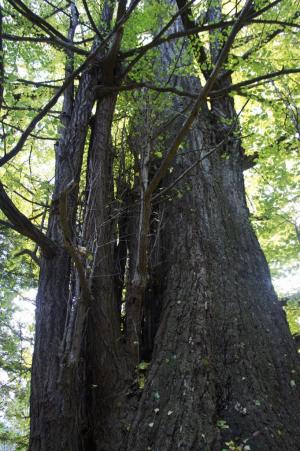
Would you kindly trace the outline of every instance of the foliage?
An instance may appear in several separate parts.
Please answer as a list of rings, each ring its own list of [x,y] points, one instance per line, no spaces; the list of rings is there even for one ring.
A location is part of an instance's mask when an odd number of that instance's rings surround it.
[[[30,372],[32,348],[32,341],[33,327],[17,319],[20,315],[24,315],[24,311],[20,310],[13,299],[22,302],[21,298],[16,299],[14,292],[8,291],[5,296],[2,292],[0,308],[0,406],[1,413],[0,422],[0,443],[11,443],[16,445],[15,450],[26,450],[29,431],[29,410],[28,406],[29,400]]]

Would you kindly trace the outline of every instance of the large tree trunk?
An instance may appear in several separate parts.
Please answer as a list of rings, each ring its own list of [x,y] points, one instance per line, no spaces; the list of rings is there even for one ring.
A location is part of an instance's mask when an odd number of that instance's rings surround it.
[[[62,192],[73,182],[78,184],[80,175],[85,140],[94,99],[92,88],[96,84],[97,74],[87,70],[82,77],[71,116],[56,150],[56,183],[48,229],[48,236],[60,245],[61,249],[58,255],[51,259],[42,258],[38,293],[37,298],[35,343],[33,359],[31,391],[31,431],[30,450],[76,450],[78,445],[78,429],[76,413],[80,395],[76,392],[75,387],[67,388],[64,380],[60,386],[59,382],[62,369],[63,340],[66,324],[67,312],[72,309],[72,294],[70,297],[70,257],[63,243],[59,211],[59,198]],[[68,218],[69,226],[73,229],[75,225],[75,216],[76,212],[78,185],[69,196],[68,203]]]
[[[213,111],[202,112],[186,142],[184,155],[176,159],[174,170],[166,183],[170,183],[211,148],[225,139],[224,143],[176,185],[171,199],[162,204],[165,211],[161,237],[161,247],[163,254],[164,282],[162,311],[148,378],[129,437],[127,450],[202,450],[241,449],[282,451],[299,449],[300,434],[299,429],[299,359],[283,312],[272,286],[268,266],[249,222],[244,190],[242,167],[243,156],[237,135],[229,132]],[[223,112],[232,110],[232,104],[225,99]]]
[[[78,259],[83,268],[83,279],[72,280],[71,262],[58,213],[59,197],[69,189],[67,210],[69,226],[74,232],[78,189],[84,146],[93,103],[93,90],[98,78],[96,72],[87,71],[82,76],[73,111],[57,151],[55,200],[49,222],[49,237],[62,246],[61,253],[52,259],[43,258],[37,304],[36,340],[33,364],[31,406],[31,451],[53,450],[58,451],[104,451],[116,450],[139,451],[248,449],[255,450],[297,450],[299,441],[299,365],[298,356],[283,313],[273,290],[267,264],[249,222],[244,190],[242,167],[243,156],[236,128],[226,123],[235,119],[233,104],[229,99],[213,102],[211,111],[204,107],[163,185],[167,186],[204,155],[210,153],[154,205],[143,198],[152,175],[148,165],[151,149],[142,155],[140,203],[130,206],[136,217],[127,220],[129,224],[115,223],[113,153],[110,138],[116,95],[107,96],[98,101],[89,150],[85,217],[80,242],[82,255]],[[137,233],[119,250],[129,266],[122,262],[121,283],[115,284],[116,229],[120,240],[130,230]],[[141,398],[136,396],[138,375],[136,365],[143,359],[152,361]],[[120,317],[120,300],[126,280],[125,271],[133,279],[128,282],[125,329],[122,336]],[[175,85],[194,92],[200,89],[197,79],[172,77]],[[170,64],[178,47],[165,45],[162,64]],[[173,124],[172,136],[180,125],[181,113]],[[173,105],[181,112],[183,105],[179,101]],[[171,136],[165,136],[166,146]]]
[[[31,411],[30,451],[52,450],[60,451],[76,451],[89,448],[91,423],[97,423],[99,416],[95,407],[95,414],[90,413],[87,393],[92,386],[86,387],[87,381],[92,384],[90,376],[92,364],[87,367],[87,355],[91,357],[92,362],[99,362],[98,353],[88,352],[84,355],[86,340],[93,351],[100,336],[103,344],[103,331],[99,323],[99,294],[90,283],[90,264],[89,255],[81,256],[80,251],[82,236],[77,235],[78,219],[77,213],[79,186],[81,180],[83,156],[95,98],[95,86],[104,81],[106,65],[98,65],[97,60],[101,60],[100,52],[95,60],[82,74],[74,101],[74,86],[70,85],[65,91],[63,109],[61,118],[64,127],[61,131],[61,137],[56,147],[55,184],[52,207],[49,217],[48,236],[61,247],[60,251],[52,260],[42,258],[37,299],[35,344],[33,358],[30,407]],[[91,176],[98,179],[95,194],[101,196],[96,203],[99,208],[98,223],[91,223],[99,229],[99,223],[107,213],[105,209],[112,187],[102,193],[101,188],[106,187],[108,179],[111,186],[111,153],[108,145],[116,96],[101,101],[96,114],[95,140],[90,145],[90,161],[93,166],[89,171]],[[115,3],[110,1],[102,5],[102,24],[109,29]],[[110,262],[100,265],[101,258],[97,247],[95,258],[96,273],[106,268],[111,270],[109,250],[101,255]],[[71,4],[71,20],[68,38],[72,41],[77,23],[77,10],[73,1]],[[90,307],[94,308],[95,329],[89,328],[89,335],[94,336],[92,344],[90,337],[86,338],[87,318]],[[73,72],[73,55],[68,51],[66,65],[66,77]],[[126,2],[122,0],[118,5],[117,21],[124,15]],[[89,244],[99,237],[90,229],[90,243],[85,242],[87,252],[93,250]],[[120,45],[122,32],[118,31],[113,39],[117,50]],[[115,63],[114,58],[106,63],[112,73]],[[107,244],[105,240],[109,229],[104,228],[105,232],[101,243]],[[97,35],[94,40],[93,49],[100,45]],[[96,172],[99,166],[105,177],[100,177]],[[88,178],[87,189],[95,187]],[[91,212],[87,207],[87,223]],[[91,224],[83,224],[87,231]],[[111,301],[110,292],[105,296]],[[103,311],[110,306],[109,301]],[[91,298],[95,302],[91,306]]]

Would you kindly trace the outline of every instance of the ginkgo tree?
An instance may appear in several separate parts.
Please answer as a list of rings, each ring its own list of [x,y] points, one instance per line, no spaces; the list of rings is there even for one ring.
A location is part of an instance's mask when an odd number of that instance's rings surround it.
[[[0,202],[4,247],[10,233],[16,239],[13,261],[23,261],[25,272],[39,273],[31,383],[29,450],[206,450],[211,449],[296,450],[299,442],[299,361],[296,347],[271,282],[268,266],[250,223],[251,218],[268,246],[278,225],[277,216],[284,215],[286,231],[292,221],[296,224],[298,124],[299,42],[299,15],[297,2],[288,0],[232,2],[106,0],[94,4],[86,0],[69,2],[6,0],[1,7],[1,125],[2,129]],[[256,207],[250,217],[244,187],[244,170],[257,171]]]

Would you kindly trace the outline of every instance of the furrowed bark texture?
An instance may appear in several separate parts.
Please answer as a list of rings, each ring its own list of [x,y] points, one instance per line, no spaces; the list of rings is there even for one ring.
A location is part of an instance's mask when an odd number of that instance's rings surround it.
[[[89,419],[89,432],[86,445],[88,450],[112,449],[110,443],[118,443],[118,424],[114,419],[118,415],[120,396],[120,388],[125,375],[120,354],[120,313],[116,295],[114,270],[115,229],[116,221],[113,200],[113,176],[112,172],[113,154],[111,139],[111,129],[116,97],[112,95],[104,98],[99,101],[95,118],[93,139],[89,159],[89,194],[85,227],[87,249],[92,257],[90,281],[92,296],[92,300],[88,312],[86,356],[88,362],[87,371],[87,415]]]
[[[113,193],[112,170],[112,153],[109,147],[112,121],[116,96],[108,97],[101,101],[96,114],[96,121],[91,148],[88,187],[93,208],[87,209],[87,221],[84,226],[89,235],[89,240],[86,244],[86,255],[82,256],[77,248],[75,228],[79,186],[85,141],[95,99],[94,87],[101,82],[113,83],[112,79],[107,80],[107,71],[113,75],[116,58],[122,36],[122,28],[117,31],[105,63],[103,59],[101,68],[96,63],[82,73],[74,104],[73,99],[73,89],[68,89],[65,93],[62,122],[65,127],[61,132],[61,138],[56,148],[55,185],[52,210],[49,219],[48,236],[61,246],[61,252],[50,261],[43,260],[41,267],[36,314],[36,340],[33,359],[31,405],[31,425],[30,450],[66,450],[96,449],[98,431],[102,432],[108,421],[97,410],[100,396],[103,401],[103,389],[110,389],[118,374],[110,370],[116,362],[114,351],[118,343],[116,334],[120,331],[118,313],[113,301],[113,260],[109,211]],[[109,28],[114,2],[104,2],[102,18]],[[118,3],[117,21],[125,14],[126,0]],[[70,29],[77,24],[77,11],[73,3],[72,18]],[[66,74],[72,69],[72,57],[67,54]],[[100,44],[95,37],[94,49]],[[65,206],[61,209],[61,201],[64,196]],[[108,355],[112,358],[108,364]],[[90,357],[89,365],[85,364]],[[71,271],[71,262],[74,266]]]
[[[248,445],[253,450],[297,450],[299,445],[299,360],[287,323],[272,286],[267,263],[249,223],[243,183],[242,156],[239,140],[231,134],[224,145],[199,165],[176,186],[178,198],[173,190],[173,199],[164,203],[165,213],[161,238],[164,257],[163,264],[165,276],[161,317],[148,378],[129,437],[127,450],[208,450],[221,451],[229,441],[236,446]],[[218,119],[215,112],[206,112],[199,117],[185,144],[186,153],[176,159],[172,176],[165,182],[170,183],[199,158],[199,148],[204,154],[223,140],[228,132]],[[228,103],[223,109],[228,111]]]
[[[66,250],[62,247],[60,253],[52,259],[42,259],[37,299],[35,345],[33,359],[31,393],[31,429],[30,450],[78,450],[78,427],[76,418],[74,414],[78,401],[76,391],[59,387],[61,345],[64,331],[69,300],[70,268],[70,259]],[[56,166],[56,181],[53,204],[49,220],[48,237],[62,246],[63,242],[58,207],[58,200],[60,195],[72,181],[78,182],[80,174],[84,144],[94,99],[92,88],[96,84],[97,76],[88,71],[83,74],[75,101],[73,111],[56,150],[57,159]],[[73,229],[76,207],[76,188],[69,197],[68,209],[69,213],[69,224]]]
[[[289,449],[295,451],[299,448],[300,433],[299,428],[300,413],[299,402],[299,358],[284,315],[273,288],[267,263],[250,224],[245,195],[242,166],[244,157],[238,134],[238,123],[232,99],[226,98],[214,103],[210,112],[204,105],[173,165],[173,171],[163,182],[163,186],[168,186],[193,164],[207,153],[211,154],[185,176],[161,201],[160,211],[164,211],[160,234],[160,288],[161,310],[149,374],[128,438],[126,451],[163,451],[179,449],[193,451],[249,448],[258,451]],[[173,84],[182,90],[199,91],[199,82],[193,77],[173,77]],[[175,46],[167,45],[162,48],[162,65],[170,65],[178,53]],[[173,105],[180,111],[183,106],[178,100]],[[173,130],[174,135],[180,124],[175,122]]]
[[[169,451],[177,449],[195,451],[219,451],[223,449],[243,449],[247,445],[252,450],[296,451],[299,447],[299,360],[287,323],[272,286],[266,261],[249,223],[242,172],[243,156],[238,135],[225,124],[236,119],[232,100],[226,98],[212,103],[211,111],[204,105],[173,164],[173,170],[160,184],[165,187],[172,183],[187,169],[207,153],[210,154],[167,193],[144,210],[137,201],[143,200],[143,190],[137,194],[137,184],[126,198],[134,200],[133,205],[128,205],[123,217],[115,211],[113,157],[111,134],[116,95],[108,95],[98,101],[89,150],[85,215],[80,241],[82,254],[78,258],[83,266],[90,296],[84,297],[64,242],[59,215],[59,197],[68,190],[67,203],[68,226],[75,236],[77,196],[85,141],[93,104],[93,87],[101,82],[96,68],[83,73],[71,114],[67,107],[62,137],[56,150],[56,183],[47,236],[62,248],[52,259],[42,258],[36,317],[36,337],[32,374],[30,451]],[[196,92],[201,88],[194,77],[174,77],[170,78],[175,87]],[[179,45],[162,46],[162,67],[170,67],[177,60]],[[151,362],[144,389],[140,398],[137,364],[144,359]],[[128,283],[125,330],[121,330],[121,309],[122,289]],[[144,190],[153,176],[147,160],[154,148],[144,155]],[[184,114],[180,114],[165,137],[166,146],[181,125]],[[111,83],[121,32],[106,75]],[[170,109],[182,112],[186,102],[177,99]],[[120,265],[120,284],[116,283],[116,259],[126,259]],[[117,258],[116,235],[126,241]],[[129,292],[136,273],[138,277],[134,293]],[[138,354],[132,345],[138,342]]]

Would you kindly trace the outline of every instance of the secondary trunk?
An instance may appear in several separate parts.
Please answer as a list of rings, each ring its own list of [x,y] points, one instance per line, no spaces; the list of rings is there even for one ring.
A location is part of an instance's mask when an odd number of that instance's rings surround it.
[[[113,196],[113,149],[111,141],[111,131],[116,95],[105,97],[99,101],[94,121],[94,129],[89,158],[89,177],[87,211],[84,227],[85,243],[88,253],[90,269],[90,282],[92,299],[87,311],[88,317],[85,357],[87,363],[86,387],[87,391],[87,416],[89,420],[89,428],[86,444],[86,450],[110,449],[110,441],[119,442],[118,425],[115,421],[118,412],[122,385],[126,372],[122,364],[121,347],[120,313],[116,295],[114,254],[117,216]]]
[[[97,74],[87,70],[82,77],[69,123],[63,132],[62,137],[56,149],[57,162],[56,167],[56,182],[48,229],[48,237],[62,246],[59,255],[51,259],[42,258],[38,293],[37,298],[35,343],[33,359],[31,391],[31,429],[30,450],[75,450],[78,445],[78,432],[76,416],[73,411],[77,409],[79,395],[74,388],[70,391],[58,384],[60,377],[63,350],[63,339],[66,323],[67,311],[72,309],[72,295],[70,295],[70,256],[64,247],[59,214],[59,197],[72,181],[78,184],[80,175],[85,140],[94,99],[92,88],[97,83]],[[77,201],[76,194],[77,186],[68,200],[68,221],[72,230],[74,224]]]

